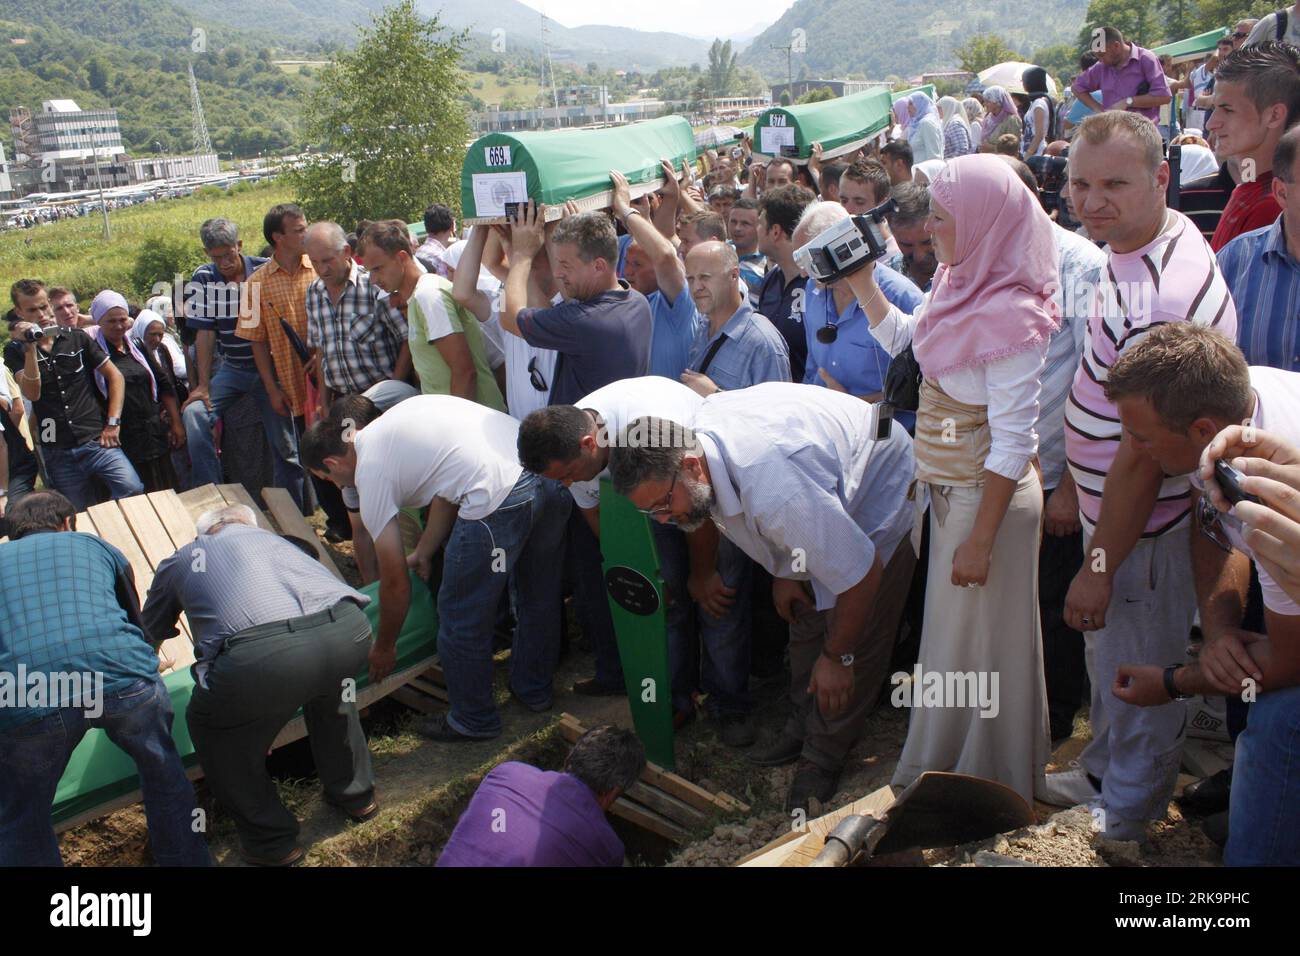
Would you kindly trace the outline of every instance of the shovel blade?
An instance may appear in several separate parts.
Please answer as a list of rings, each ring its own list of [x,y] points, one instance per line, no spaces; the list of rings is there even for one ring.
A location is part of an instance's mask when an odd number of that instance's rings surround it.
[[[925,849],[950,846],[985,839],[997,833],[1018,829],[1036,822],[1032,808],[1016,791],[998,782],[966,774],[943,772],[925,772],[901,793],[887,811],[888,830],[875,849],[875,855],[883,855],[911,848]]]

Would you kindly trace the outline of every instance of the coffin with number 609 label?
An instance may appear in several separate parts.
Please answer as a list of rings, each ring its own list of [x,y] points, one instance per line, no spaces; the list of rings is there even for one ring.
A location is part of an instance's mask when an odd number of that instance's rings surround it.
[[[823,159],[827,159],[851,153],[867,143],[875,135],[887,129],[890,124],[891,95],[888,89],[880,88],[820,102],[772,108],[759,115],[753,131],[753,153],[772,158],[782,156],[799,163],[806,162],[811,155],[813,143],[821,143]]]
[[[466,224],[505,222],[506,203],[532,201],[547,205],[547,220],[560,218],[565,201],[573,199],[582,210],[606,207],[610,201],[610,170],[617,170],[627,178],[633,198],[659,188],[664,183],[659,160],[668,159],[680,175],[683,161],[693,162],[696,155],[692,128],[682,116],[672,116],[619,127],[486,134],[469,147],[462,168],[462,213]]]

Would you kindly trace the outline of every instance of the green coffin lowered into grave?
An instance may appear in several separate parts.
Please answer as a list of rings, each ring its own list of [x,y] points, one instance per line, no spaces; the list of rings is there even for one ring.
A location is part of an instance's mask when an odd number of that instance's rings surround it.
[[[90,729],[74,751],[56,791],[52,813],[53,825],[80,816],[101,805],[137,790],[139,782],[133,759],[110,741],[103,729]],[[397,657],[393,673],[401,673],[433,658],[436,654],[437,614],[428,585],[411,574],[411,604],[397,642]],[[185,715],[194,684],[188,668],[162,678],[170,694],[174,715],[172,737],[185,765],[189,769],[198,762],[190,736]],[[373,629],[378,626],[378,582],[358,589],[372,598],[365,611]],[[364,669],[357,677],[357,690],[369,685],[369,675]]]
[[[693,132],[685,117],[671,116],[619,127],[488,133],[469,147],[462,168],[462,209],[465,223],[504,222],[504,203],[530,200],[548,205],[548,219],[560,218],[565,201],[573,198],[584,211],[609,205],[610,170],[617,170],[627,177],[634,198],[659,187],[663,180],[659,160],[668,159],[679,171],[683,160],[694,161],[696,154]]]
[[[854,151],[890,125],[890,108],[892,104],[889,91],[883,88],[814,103],[770,108],[760,115],[754,127],[754,152],[760,156],[773,157],[784,155],[796,162],[806,162],[811,155],[813,143],[821,143],[824,158],[831,158]]]

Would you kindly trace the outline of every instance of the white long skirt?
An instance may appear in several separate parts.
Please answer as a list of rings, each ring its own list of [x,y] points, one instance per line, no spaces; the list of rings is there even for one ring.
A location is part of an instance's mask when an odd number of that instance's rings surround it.
[[[897,705],[912,706],[908,734],[892,785],[903,788],[925,771],[938,770],[964,773],[999,781],[1032,802],[1035,782],[1041,778],[1050,752],[1050,744],[1037,587],[1042,498],[1039,478],[1032,468],[1019,483],[994,543],[987,584],[976,588],[955,587],[951,582],[953,554],[971,533],[983,491],[976,487],[931,487],[930,546],[923,628],[918,661],[910,687],[899,683],[890,698]]]

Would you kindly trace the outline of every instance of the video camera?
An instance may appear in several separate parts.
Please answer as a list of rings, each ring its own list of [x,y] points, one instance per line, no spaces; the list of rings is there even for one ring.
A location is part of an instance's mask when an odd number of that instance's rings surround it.
[[[838,222],[815,237],[793,253],[794,262],[811,277],[824,284],[833,282],[857,271],[867,264],[885,256],[887,240],[880,225],[895,206],[891,199],[861,215],[852,216]]]

